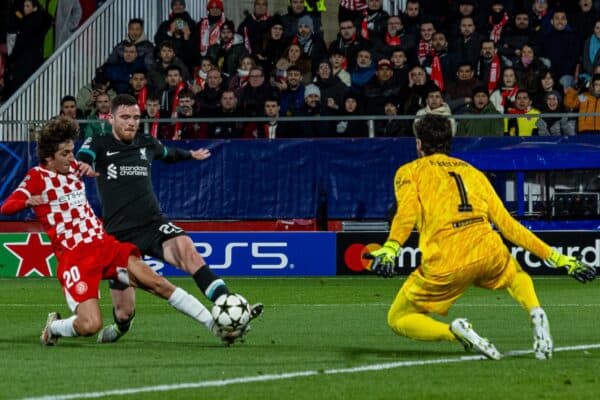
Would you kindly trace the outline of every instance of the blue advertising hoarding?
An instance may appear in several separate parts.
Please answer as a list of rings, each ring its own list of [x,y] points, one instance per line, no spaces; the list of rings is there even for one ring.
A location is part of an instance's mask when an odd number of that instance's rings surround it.
[[[205,259],[215,273],[222,276],[336,276],[336,237],[334,232],[190,232],[189,234],[201,256]],[[166,276],[179,276],[188,274],[162,261],[147,257],[148,264],[160,274]]]

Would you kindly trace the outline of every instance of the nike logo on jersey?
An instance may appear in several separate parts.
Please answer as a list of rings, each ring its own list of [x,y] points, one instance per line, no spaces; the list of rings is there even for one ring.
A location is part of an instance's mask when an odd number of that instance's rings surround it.
[[[106,151],[106,156],[108,156],[109,157],[117,154],[121,152],[119,151],[112,152],[110,151]]]

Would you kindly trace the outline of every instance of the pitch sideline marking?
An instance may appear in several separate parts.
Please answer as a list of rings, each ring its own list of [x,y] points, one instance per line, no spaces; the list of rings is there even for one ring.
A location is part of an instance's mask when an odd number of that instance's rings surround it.
[[[330,375],[361,372],[376,371],[405,367],[441,364],[445,364],[485,360],[485,356],[480,355],[417,361],[403,361],[366,365],[348,368],[330,369],[319,371],[313,370],[276,374],[271,374],[198,382],[150,386],[125,389],[117,389],[107,391],[44,396],[23,398],[22,400],[63,400],[97,398],[109,396],[123,396],[133,394],[153,392],[164,392],[176,390],[226,386],[235,384],[273,381],[319,375]],[[561,352],[594,349],[600,349],[600,343],[594,344],[570,346],[556,348],[553,352]],[[505,357],[511,357],[533,353],[533,350],[517,350],[504,353]]]

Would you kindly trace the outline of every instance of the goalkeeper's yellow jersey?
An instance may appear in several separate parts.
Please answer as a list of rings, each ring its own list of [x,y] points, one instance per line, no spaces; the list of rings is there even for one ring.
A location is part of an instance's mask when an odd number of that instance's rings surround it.
[[[416,224],[419,234],[419,246],[423,256],[423,265],[432,260],[449,258],[458,262],[465,262],[483,258],[488,249],[481,245],[483,237],[489,234],[495,235],[490,222],[495,224],[506,239],[528,250],[544,260],[549,257],[552,249],[510,215],[485,175],[467,162],[442,154],[434,154],[417,159],[399,168],[395,175],[394,186],[397,203],[397,212],[392,223],[389,239],[403,244]]]

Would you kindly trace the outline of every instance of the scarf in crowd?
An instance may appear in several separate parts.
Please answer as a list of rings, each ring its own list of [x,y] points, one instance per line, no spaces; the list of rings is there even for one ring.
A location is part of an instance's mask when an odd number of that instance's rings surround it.
[[[225,16],[223,13],[214,25],[211,30],[209,18],[203,18],[200,23],[200,51],[201,55],[206,55],[209,46],[218,42],[220,35],[221,26],[225,23]]]
[[[148,93],[148,89],[145,85],[140,91],[137,96],[137,100],[140,110],[143,113],[145,111],[147,98]]]
[[[392,36],[386,31],[385,37],[385,41],[387,45],[396,47],[401,46],[401,40],[400,36]]]
[[[198,86],[203,90],[205,88],[207,76],[207,73],[202,70],[203,69],[198,68],[197,72],[195,74],[195,81]]]
[[[175,89],[172,102],[171,109],[171,118],[177,118],[177,110],[179,103],[179,93],[186,88],[186,86],[184,82],[180,82]],[[180,132],[181,128],[181,124],[180,122],[176,122],[174,129],[174,133]]]
[[[149,133],[151,137],[157,138],[158,130],[159,126],[159,122],[156,120],[160,118],[160,110],[159,110],[154,114],[156,115],[152,116],[153,120],[150,127],[150,131]]]
[[[490,93],[495,90],[497,86],[500,79],[501,72],[500,59],[497,53],[492,59],[490,65],[488,83],[488,92]]]
[[[239,80],[237,85],[238,89],[240,87],[244,87],[248,82],[250,71],[241,69],[237,69],[238,80]]]
[[[431,80],[437,85],[441,92],[444,92],[445,88],[441,63],[439,55],[435,54],[433,56],[431,70]]]
[[[432,50],[432,46],[431,42],[427,42],[421,39],[419,42],[417,53],[418,58],[420,63],[422,64],[425,59],[431,54]]]
[[[292,43],[294,44],[298,44],[302,49],[303,53],[308,56],[311,56],[313,44],[313,36],[312,34],[307,37],[304,37],[297,35],[292,39]]]
[[[252,50],[249,35],[248,26],[246,25],[243,30],[244,45],[246,49],[249,54],[252,54]],[[258,17],[253,13],[250,14],[250,16],[254,21],[259,22],[263,22],[267,21],[271,17],[269,13],[267,11],[265,14],[260,17]]]
[[[504,108],[507,104],[507,98],[512,104],[519,89],[520,88],[516,85],[512,88],[503,88],[501,91],[501,99],[502,99],[501,104]]]
[[[600,48],[600,38],[599,38],[594,34],[592,34],[589,45],[589,59],[590,63],[594,64],[594,63],[597,53]]]
[[[508,23],[509,19],[508,13],[504,12],[499,22],[495,24],[495,19],[490,14],[489,22],[492,27],[490,33],[490,39],[494,41],[494,43],[498,43],[501,37],[504,26]]]

